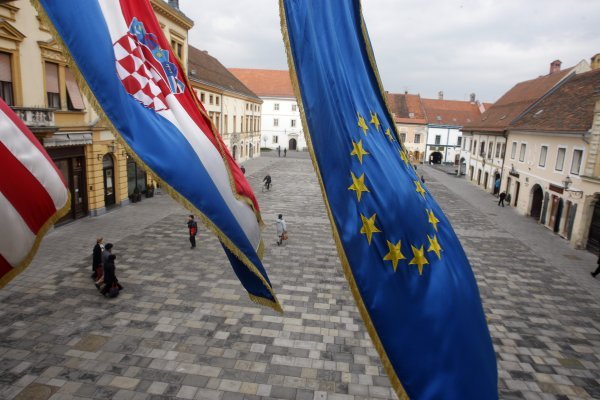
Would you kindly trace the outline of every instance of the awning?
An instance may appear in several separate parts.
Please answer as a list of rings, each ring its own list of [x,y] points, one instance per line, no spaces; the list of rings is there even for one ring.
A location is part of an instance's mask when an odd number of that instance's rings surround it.
[[[78,146],[83,145],[92,144],[92,132],[71,132],[69,133],[56,133],[51,137],[43,138],[43,143],[44,147],[53,147],[74,146]]]

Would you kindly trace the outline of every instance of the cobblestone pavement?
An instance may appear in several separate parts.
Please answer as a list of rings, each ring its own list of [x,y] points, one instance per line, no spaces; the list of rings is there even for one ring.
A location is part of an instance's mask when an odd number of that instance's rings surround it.
[[[197,250],[190,250],[186,230],[186,211],[163,194],[94,218],[86,218],[49,232],[31,266],[0,292],[0,399],[318,399],[337,400],[395,398],[349,292],[340,267],[313,169],[305,154],[292,153],[286,158],[276,158],[276,153],[244,163],[250,182],[258,195],[266,225],[265,265],[286,314],[280,315],[252,303],[235,277],[216,238],[201,229]],[[600,282],[588,276],[596,258],[587,252],[574,250],[563,240],[509,208],[496,208],[493,197],[454,177],[428,167],[419,167],[432,191],[451,219],[475,270],[499,359],[501,399],[600,399]],[[92,247],[97,234],[114,243],[119,278],[125,289],[118,298],[108,300],[99,295],[89,278]],[[286,247],[275,246],[275,219],[282,212],[289,225],[290,239]],[[260,181],[268,171],[273,178],[273,190],[262,193]]]

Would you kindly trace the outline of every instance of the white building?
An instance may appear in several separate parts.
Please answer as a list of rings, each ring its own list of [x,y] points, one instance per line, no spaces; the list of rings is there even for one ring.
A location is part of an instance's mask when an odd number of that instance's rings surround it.
[[[228,70],[262,99],[263,103],[261,115],[262,122],[261,131],[261,146],[267,148],[294,151],[294,150],[303,151],[307,150],[298,104],[293,91],[288,70],[272,70],[232,68]]]

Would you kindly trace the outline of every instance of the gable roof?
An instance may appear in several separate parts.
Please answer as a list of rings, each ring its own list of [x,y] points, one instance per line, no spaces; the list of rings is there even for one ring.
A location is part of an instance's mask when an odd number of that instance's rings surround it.
[[[234,75],[256,94],[262,97],[282,97],[295,98],[290,77],[288,70],[245,69],[239,68],[230,68],[229,71]]]
[[[191,81],[195,81],[201,83],[220,89],[238,94],[254,99],[258,99],[258,96],[239,80],[215,58],[209,55],[208,52],[198,49],[190,45],[188,56],[188,75]]]
[[[600,98],[600,68],[587,72],[578,74],[568,78],[555,89],[520,118],[512,123],[510,127],[525,130],[542,131],[575,132],[579,133],[588,131],[592,126],[594,115],[594,108],[596,103]]]
[[[420,95],[404,94],[398,94],[386,92],[386,99],[391,112],[393,113],[395,123],[418,124],[426,124],[425,112],[422,106]]]
[[[574,68],[570,68],[564,70],[519,83],[517,84],[507,92],[478,118],[472,122],[463,126],[463,131],[471,131],[475,130],[490,131],[504,131],[509,125],[514,120],[530,107],[563,79],[573,72]]]
[[[481,114],[478,104],[467,101],[432,99],[422,99],[422,102],[428,124],[433,125],[463,126],[480,118]]]

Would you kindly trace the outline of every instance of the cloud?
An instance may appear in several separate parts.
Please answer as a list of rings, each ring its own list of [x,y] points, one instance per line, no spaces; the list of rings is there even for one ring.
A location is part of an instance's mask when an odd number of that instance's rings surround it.
[[[424,97],[435,98],[438,91],[443,90],[447,99],[468,99],[469,93],[475,92],[480,100],[494,101],[518,82],[548,73],[550,62],[556,59],[563,61],[563,67],[571,66],[600,52],[597,18],[600,13],[600,2],[596,0],[577,0],[571,3],[560,0],[531,1],[511,0],[432,0],[424,2],[419,0],[363,0],[362,8],[384,86],[388,91],[419,93]],[[191,30],[189,40],[192,45],[207,51],[228,67],[288,69],[281,35],[278,4],[278,0],[202,0],[180,0],[180,9],[195,21],[195,27]]]

